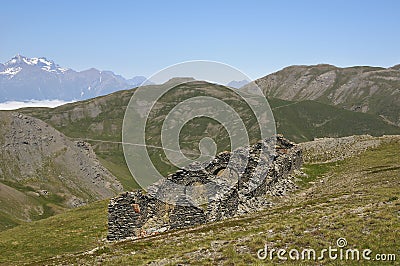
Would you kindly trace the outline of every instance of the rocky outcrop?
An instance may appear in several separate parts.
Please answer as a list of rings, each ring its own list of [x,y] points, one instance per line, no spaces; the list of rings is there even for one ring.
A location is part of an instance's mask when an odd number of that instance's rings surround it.
[[[206,163],[201,167],[192,165],[187,169],[182,169],[155,184],[145,193],[141,191],[126,192],[111,200],[108,209],[108,240],[112,241],[132,237],[140,237],[170,230],[192,226],[220,220],[268,207],[271,203],[267,201],[265,195],[282,195],[295,187],[293,180],[289,175],[295,170],[300,169],[302,162],[301,150],[294,144],[280,136],[257,142],[255,145],[236,150],[231,153],[227,152],[220,153],[211,161]],[[246,163],[243,168],[240,167],[242,158],[246,159]],[[179,191],[180,186],[184,186],[184,192]]]

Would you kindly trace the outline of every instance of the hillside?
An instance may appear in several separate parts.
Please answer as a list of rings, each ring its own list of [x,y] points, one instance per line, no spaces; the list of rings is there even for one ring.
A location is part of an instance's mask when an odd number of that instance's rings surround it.
[[[379,117],[372,114],[355,112],[343,109],[338,107],[325,104],[316,101],[306,100],[297,102],[287,101],[276,99],[268,99],[272,108],[277,126],[277,132],[278,132],[297,142],[302,142],[324,137],[339,137],[364,134],[369,134],[375,136],[380,136],[386,134],[399,134],[400,127],[389,124]]]
[[[86,140],[92,144],[96,153],[100,160],[121,182],[126,190],[138,187],[126,166],[122,150],[121,137],[122,123],[126,108],[134,90],[125,90],[89,100],[64,105],[53,109],[45,108],[31,108],[19,110],[22,112],[45,121],[69,137]],[[296,142],[302,142],[312,140],[317,137],[339,137],[357,134],[367,134],[378,136],[385,134],[400,134],[400,128],[389,124],[375,114],[353,112],[314,101],[306,101],[296,102],[270,98],[269,102],[275,117],[277,132]],[[238,103],[232,97],[224,93],[224,87],[204,82],[180,84],[178,97],[171,95],[161,101],[161,107],[167,100],[169,104],[161,108],[158,114],[154,113],[148,133],[148,138],[153,145],[160,146],[159,134],[160,122],[170,107],[177,103],[186,97],[200,95],[216,95],[220,98],[226,98],[227,102],[240,109]],[[198,150],[198,140],[205,136],[216,138],[220,144],[219,151],[227,149],[229,144],[226,133],[222,127],[213,121],[204,118],[190,121],[187,126],[183,128],[184,135],[188,137],[184,145],[185,150]],[[158,151],[149,149],[153,155],[153,159],[159,161],[160,169],[165,175],[175,170],[163,162],[165,158],[159,158]],[[256,135],[254,124],[249,114],[242,113],[250,131]],[[157,89],[157,85],[150,85],[148,89]]]
[[[277,72],[258,79],[255,81],[262,89],[266,96],[285,100],[296,101],[312,100],[331,105],[337,106],[348,110],[378,115],[390,122],[399,126],[400,124],[400,71],[398,66],[387,68],[360,66],[345,68],[340,68],[330,65],[313,65],[311,66],[293,66],[287,67]]]
[[[122,185],[109,171],[100,164],[90,145],[85,142],[74,142],[41,120],[18,113],[8,112],[0,112],[0,190],[0,230],[13,226],[20,223],[44,218],[63,211],[67,208],[74,208],[98,200],[111,197],[122,190]]]
[[[8,230],[0,233],[0,262],[7,265],[27,263],[34,265],[96,264],[109,265],[125,265],[129,264],[142,265],[150,263],[165,264],[190,264],[194,265],[215,264],[236,264],[241,265],[271,263],[268,259],[262,261],[257,258],[257,251],[267,244],[269,248],[313,248],[318,251],[329,246],[336,246],[336,240],[340,237],[346,238],[349,248],[371,248],[373,257],[376,253],[398,254],[398,241],[400,234],[399,212],[400,137],[383,137],[358,136],[339,139],[325,139],[301,144],[304,152],[306,162],[303,169],[307,176],[298,176],[299,191],[284,197],[273,197],[274,206],[264,211],[197,227],[165,233],[148,238],[112,243],[105,242],[107,215],[107,202],[102,201],[52,217]],[[321,264],[358,265],[358,261],[332,261],[325,259]],[[288,261],[288,265],[298,265],[298,261]],[[362,261],[366,265],[375,263]],[[274,263],[279,263],[275,255]]]

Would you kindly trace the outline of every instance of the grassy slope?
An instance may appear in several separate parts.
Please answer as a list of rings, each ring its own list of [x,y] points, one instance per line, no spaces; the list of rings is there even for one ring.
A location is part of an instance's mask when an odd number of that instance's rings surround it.
[[[0,261],[6,264],[39,261],[38,264],[62,264],[69,263],[93,265],[97,262],[107,265],[130,264],[138,265],[156,261],[172,264],[181,263],[202,264],[254,264],[261,263],[255,253],[267,243],[269,247],[282,248],[303,248],[310,247],[320,250],[330,245],[335,246],[336,238],[345,237],[352,248],[369,248],[376,252],[398,254],[400,234],[399,208],[400,142],[396,141],[366,152],[359,156],[335,163],[305,165],[305,171],[309,174],[308,178],[299,182],[304,187],[291,197],[277,200],[277,205],[269,210],[229,220],[185,230],[167,233],[147,239],[110,244],[106,244],[100,241],[106,236],[106,201],[94,204],[43,220],[20,226],[0,233]],[[76,254],[97,247],[101,248],[91,254]],[[48,258],[64,254],[60,257],[51,259]]]
[[[22,184],[10,181],[0,181],[0,202],[1,206],[0,215],[0,231],[2,231],[11,228],[20,224],[24,224],[27,219],[36,220],[44,219],[61,212],[65,211],[68,208],[62,207],[63,200],[60,196],[53,194],[49,196],[35,196],[29,193],[35,190],[29,186],[26,186]]]
[[[293,102],[274,99],[269,100],[272,107],[277,125],[277,131],[295,142],[302,142],[322,137],[340,137],[354,135],[369,134],[375,136],[387,135],[400,133],[400,128],[388,124],[378,117],[374,115],[349,111],[332,106],[312,101]]]
[[[271,88],[265,83],[264,92],[269,96],[274,95],[274,97],[285,99],[295,99],[301,96],[301,100],[310,99],[327,104],[337,106],[349,110],[354,110],[353,107],[369,106],[367,113],[377,115],[383,115],[389,120],[398,124],[400,117],[400,99],[398,91],[400,72],[393,69],[385,69],[380,67],[358,66],[346,68],[340,68],[330,65],[316,65],[312,66],[291,66],[270,75],[278,82],[276,86]],[[295,98],[287,97],[287,89],[293,89],[297,82],[301,84],[301,79],[305,77],[309,78],[308,82],[305,90],[314,91],[316,88],[311,86],[311,82],[315,81],[320,75],[331,71],[335,71],[336,75],[335,81],[330,87],[326,88],[321,84],[319,89],[325,89],[324,93],[316,99],[297,94]],[[343,102],[337,103],[332,96],[338,92],[344,93],[340,87],[350,85],[350,88],[344,89],[349,92],[346,96]],[[259,79],[262,85],[264,78]],[[281,87],[283,83],[285,87]]]
[[[15,217],[7,213],[1,211],[0,214],[0,231],[6,230],[6,229],[15,227],[16,226],[21,224],[22,223],[21,220],[16,219]]]
[[[331,106],[327,104],[311,101],[306,101],[296,102],[270,98],[269,102],[274,114],[277,125],[277,129],[278,133],[283,133],[286,137],[295,141],[300,142],[312,140],[316,137],[328,136],[339,137],[360,134],[368,134],[376,136],[384,134],[400,134],[400,128],[387,124],[377,115],[354,112]],[[111,141],[121,141],[121,134],[122,122],[125,112],[125,108],[133,92],[131,89],[127,91],[122,91],[90,100],[69,104],[52,109],[44,108],[29,108],[20,110],[23,112],[43,120],[50,124],[68,136],[74,138],[84,138]],[[84,118],[76,119],[71,118],[74,112],[88,113],[84,108],[92,103],[101,109],[101,113],[97,116],[92,118],[86,114]],[[98,145],[96,152],[105,159],[108,159],[107,152],[111,149],[115,152],[122,151],[121,147],[117,145],[100,144],[95,142],[91,142]],[[62,120],[56,122],[51,119],[56,115],[62,114],[67,114]],[[101,124],[101,129],[96,129],[95,125]]]
[[[17,227],[0,233],[1,236],[0,245],[1,254],[0,259],[0,263],[8,264],[12,262],[17,264],[49,257],[65,253],[75,253],[95,246],[105,236],[107,215],[106,210],[108,201],[100,201],[78,209],[70,210],[64,213],[42,220],[24,224]]]
[[[116,141],[121,141],[121,128],[126,106],[134,90],[127,90],[90,100],[69,104],[52,109],[44,108],[31,108],[20,110],[23,112],[41,119],[47,122],[68,136],[74,138],[93,139],[88,141],[94,146],[97,155],[101,161],[112,173],[118,177],[127,191],[138,187],[131,175],[124,160],[121,143],[104,143],[91,140]],[[278,133],[282,133],[288,138],[297,142],[302,142],[325,136],[338,137],[359,134],[368,134],[376,136],[384,134],[400,134],[400,128],[387,124],[380,118],[375,115],[354,112],[341,109],[325,104],[311,101],[293,102],[276,99],[268,99],[276,120]],[[199,121],[199,127],[189,126],[191,134],[214,137],[218,136],[218,140],[225,139],[220,136],[223,131],[216,126],[211,127],[215,131],[209,131],[210,127],[204,127],[204,121]],[[160,152],[149,149],[153,159],[161,163],[159,169],[166,174],[174,170],[161,162],[165,161],[157,157]],[[150,139],[158,139],[159,131],[150,131]],[[188,148],[192,150],[198,148],[197,141],[185,142],[193,145]],[[97,116],[91,117],[91,109],[97,109],[101,111]],[[194,89],[189,87],[184,90],[186,94],[195,93]],[[193,130],[194,128],[201,129],[200,132]],[[225,150],[225,146],[218,149]],[[154,128],[160,128],[156,124]],[[222,90],[218,88],[218,93]],[[192,139],[197,139],[195,135]]]
[[[288,138],[298,142],[306,141],[325,136],[337,137],[358,134],[380,135],[385,134],[400,134],[400,128],[389,125],[375,115],[352,112],[313,101],[293,102],[276,99],[269,99],[277,124],[277,131],[284,134]],[[74,138],[92,139],[117,142],[121,140],[121,129],[125,108],[134,90],[127,90],[90,100],[69,104],[52,109],[46,108],[28,108],[21,111],[46,121],[68,136]],[[94,147],[100,162],[114,174],[123,185],[125,190],[131,190],[139,187],[127,168],[120,143],[105,143],[89,140]],[[210,136],[223,142],[222,146],[226,145],[223,128],[204,120],[192,121],[182,130],[185,134],[196,135],[191,137],[191,141],[185,141],[189,146],[184,148],[188,150],[194,150],[198,148],[198,136]],[[45,209],[44,215],[38,216],[37,219],[49,216],[62,210],[57,210],[57,202],[45,199],[38,200],[29,196],[33,205],[43,205]],[[155,162],[160,162],[158,166],[160,171],[167,175],[175,169],[163,163],[166,158],[160,158],[159,151],[149,149]],[[20,223],[14,216],[4,213],[0,213],[0,231]],[[194,95],[202,90],[200,85],[194,89],[189,86],[184,92]],[[157,140],[160,133],[156,130],[149,133]],[[178,102],[183,99],[173,97],[167,101],[174,100]],[[34,209],[34,207],[24,206],[18,209]],[[219,152],[228,148],[218,146]],[[6,201],[0,199],[0,203],[8,205]],[[16,187],[16,191],[21,191],[22,187]],[[217,92],[212,93],[220,93],[221,89],[217,87]],[[159,129],[158,123],[153,128]],[[158,142],[153,145],[160,146]],[[178,96],[183,98],[183,93]],[[236,103],[230,99],[232,104]],[[208,89],[207,85],[203,85]]]

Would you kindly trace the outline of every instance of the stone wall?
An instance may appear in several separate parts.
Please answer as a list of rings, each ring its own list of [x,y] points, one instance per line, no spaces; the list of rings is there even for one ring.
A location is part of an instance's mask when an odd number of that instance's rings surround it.
[[[177,229],[216,221],[268,207],[270,203],[266,200],[265,194],[281,195],[295,186],[293,179],[290,174],[296,169],[300,169],[302,162],[302,154],[298,146],[279,136],[261,141],[252,146],[241,148],[231,153],[227,152],[220,153],[211,161],[206,163],[201,167],[194,167],[180,170],[157,183],[146,193],[139,191],[123,193],[111,200],[108,207],[108,240],[112,241],[124,239],[128,237],[141,237],[158,233],[173,229]],[[164,202],[158,199],[160,195],[172,193],[171,184],[179,184],[185,186],[192,193],[183,193],[178,195],[174,201]],[[243,163],[242,159],[246,159],[246,163],[243,169],[237,166]],[[203,190],[197,189],[193,184],[202,185]],[[199,198],[204,200],[199,202]]]

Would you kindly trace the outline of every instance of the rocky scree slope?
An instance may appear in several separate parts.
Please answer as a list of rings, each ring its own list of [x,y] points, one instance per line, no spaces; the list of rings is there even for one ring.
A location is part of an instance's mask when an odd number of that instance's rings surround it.
[[[0,197],[0,218],[8,217],[12,220],[28,221],[43,218],[61,211],[65,208],[77,207],[87,203],[113,196],[123,190],[120,182],[105,168],[99,162],[89,143],[80,141],[76,142],[71,140],[41,120],[18,113],[8,112],[0,112],[0,186],[1,190]]]

